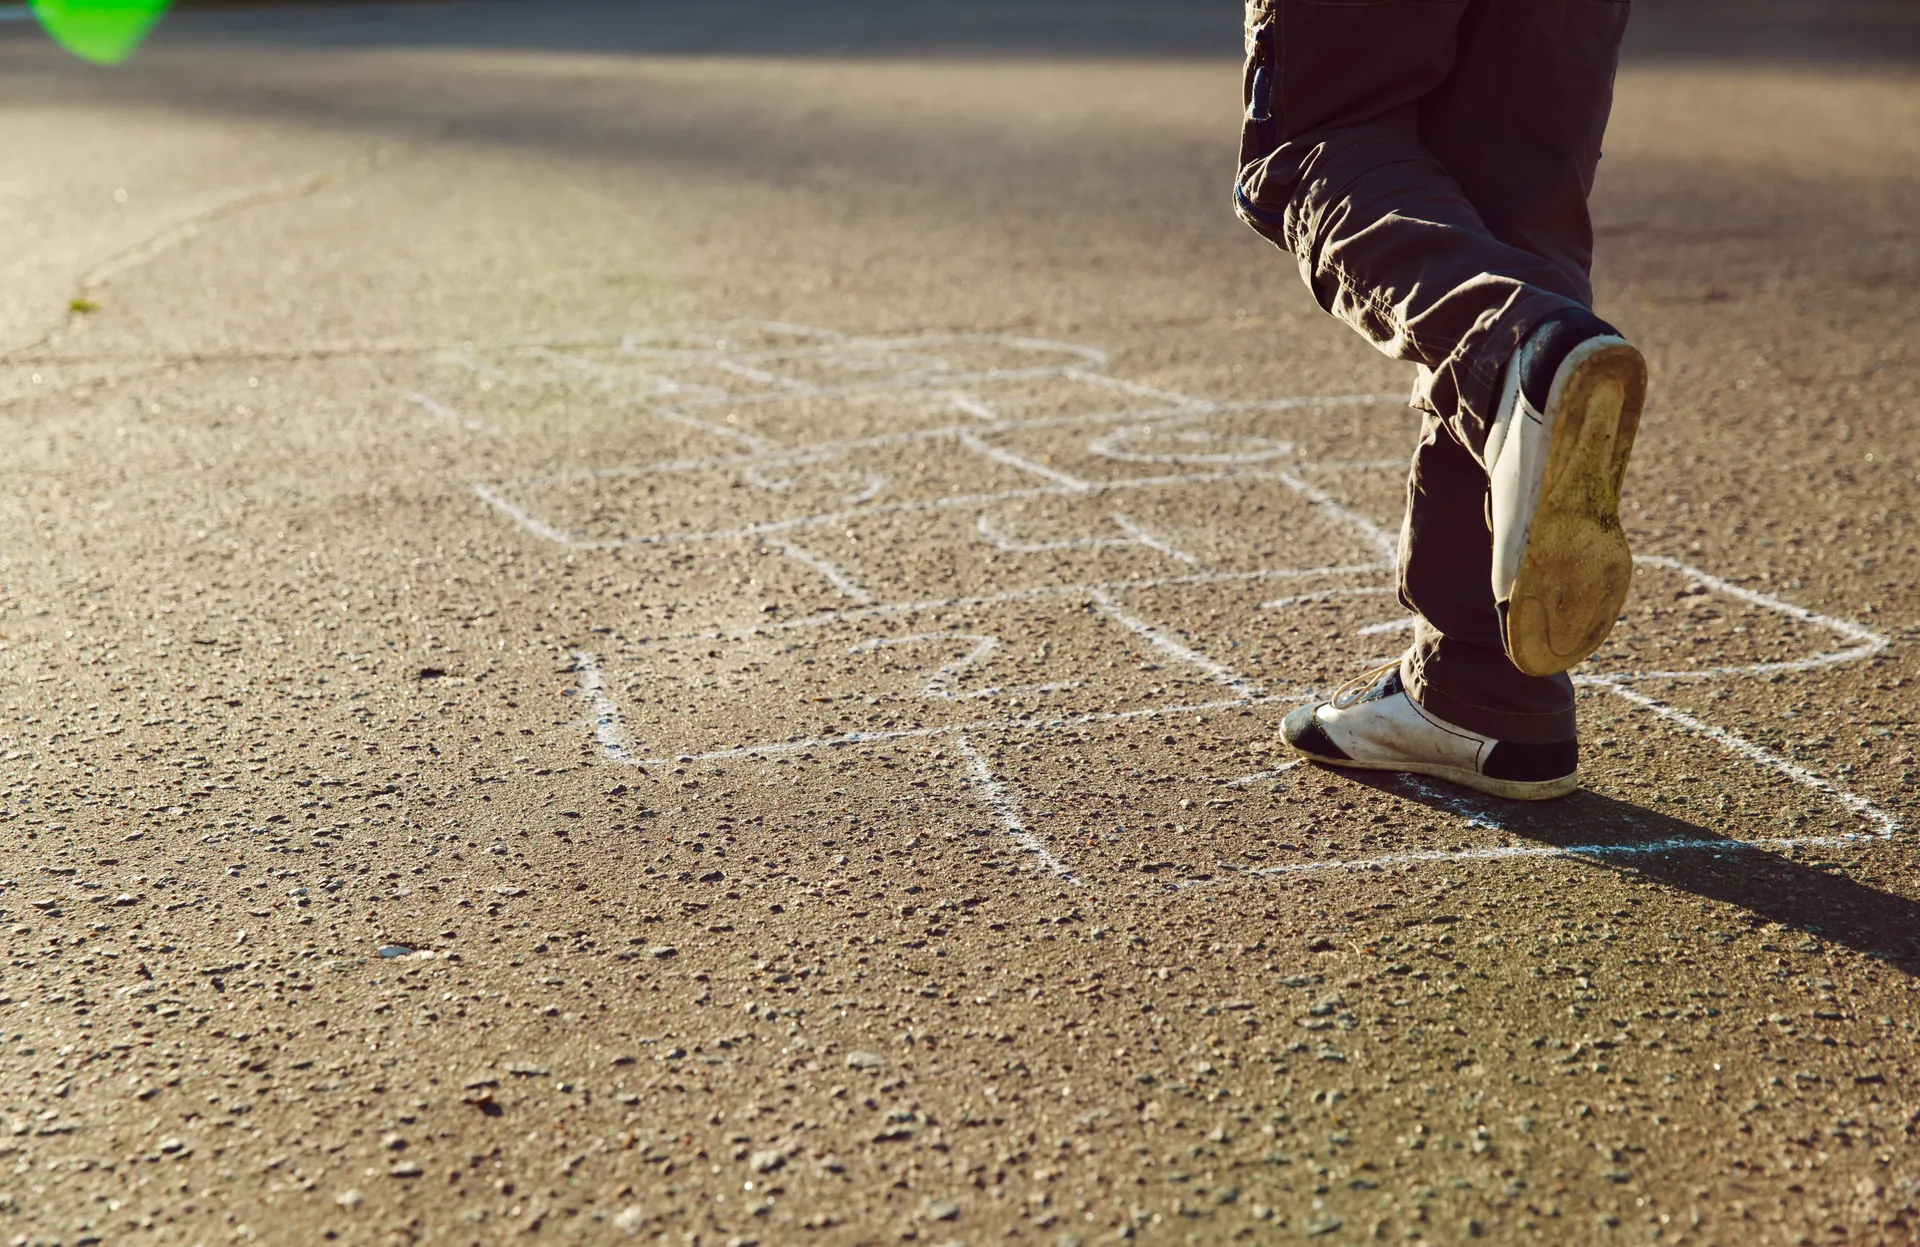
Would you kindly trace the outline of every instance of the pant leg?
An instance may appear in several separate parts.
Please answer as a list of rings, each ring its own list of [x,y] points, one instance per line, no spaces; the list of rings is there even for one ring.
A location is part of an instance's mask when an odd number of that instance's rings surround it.
[[[1479,452],[1506,359],[1534,326],[1554,312],[1586,303],[1589,288],[1555,261],[1501,238],[1428,140],[1427,101],[1451,88],[1459,94],[1454,110],[1434,133],[1456,147],[1471,143],[1465,122],[1481,98],[1461,88],[1458,71],[1485,72],[1483,0],[1248,0],[1247,110],[1235,202],[1243,219],[1295,257],[1303,277],[1321,307],[1356,328],[1383,352],[1420,365],[1416,405],[1449,420],[1462,443]],[[1556,9],[1576,0],[1512,0]]]
[[[1444,164],[1497,239],[1549,261],[1561,273],[1562,290],[1591,305],[1592,230],[1588,206],[1612,99],[1614,74],[1628,10],[1626,0],[1474,0],[1459,30],[1454,66],[1445,81],[1421,102],[1421,141]],[[1410,694],[1444,720],[1503,739],[1530,742],[1566,741],[1575,735],[1573,687],[1565,675],[1541,679],[1517,672],[1505,655],[1489,584],[1491,555],[1486,477],[1452,433],[1467,422],[1428,419],[1411,476],[1400,572],[1401,599],[1420,617],[1414,646],[1404,667]]]
[[[1420,138],[1452,175],[1496,239],[1553,263],[1564,284],[1556,287],[1591,307],[1592,227],[1588,207],[1611,105],[1620,48],[1631,0],[1474,0],[1461,26],[1454,65],[1446,80],[1421,102]],[[1416,395],[1435,389],[1443,400],[1453,381],[1423,376]],[[1494,379],[1484,375],[1474,380],[1476,401],[1482,384]]]
[[[1590,305],[1591,228],[1587,210],[1627,9],[1625,0],[1248,0],[1247,107],[1236,202],[1244,219],[1296,256],[1309,287],[1325,309],[1353,325],[1385,352],[1419,365],[1415,404],[1429,414],[1410,480],[1400,559],[1400,598],[1419,618],[1415,644],[1404,667],[1412,696],[1445,720],[1506,740],[1549,743],[1574,736],[1571,681],[1525,676],[1506,659],[1491,594],[1486,474],[1477,461],[1505,362],[1538,321],[1565,307]]]
[[[1449,423],[1427,412],[1408,484],[1408,504],[1399,548],[1399,600],[1416,614],[1415,640],[1402,665],[1403,681],[1414,700],[1447,722],[1497,739],[1519,743],[1553,743],[1573,739],[1577,733],[1573,685],[1567,674],[1534,678],[1515,669],[1505,652],[1491,588],[1492,540],[1487,519],[1487,475],[1476,458],[1461,444]]]

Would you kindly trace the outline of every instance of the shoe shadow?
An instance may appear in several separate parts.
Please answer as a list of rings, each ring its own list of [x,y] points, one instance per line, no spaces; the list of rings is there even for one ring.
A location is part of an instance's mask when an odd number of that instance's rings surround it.
[[[1629,874],[1746,910],[1754,916],[1857,951],[1920,978],[1920,903],[1789,858],[1778,847],[1746,843],[1685,819],[1584,790],[1550,803],[1509,802],[1389,777],[1367,777],[1370,785],[1444,813],[1459,815],[1467,804],[1488,814],[1510,837],[1559,850],[1596,868]]]

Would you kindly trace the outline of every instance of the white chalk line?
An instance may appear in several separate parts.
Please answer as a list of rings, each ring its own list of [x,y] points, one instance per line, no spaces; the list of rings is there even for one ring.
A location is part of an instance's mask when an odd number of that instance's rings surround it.
[[[771,539],[766,544],[817,573],[838,591],[851,600],[868,605],[874,601],[873,595],[836,564],[802,547],[783,540]]]
[[[1624,672],[1584,672],[1573,677],[1576,684],[1607,685],[1663,680],[1679,682],[1806,671],[1858,661],[1888,649],[1891,638],[1841,617],[1822,614],[1780,598],[1740,586],[1673,557],[1664,555],[1641,555],[1634,558],[1636,565],[1673,570],[1708,588],[1757,607],[1809,625],[1824,628],[1858,644],[1849,649],[1819,653],[1804,658],[1702,668]],[[1398,590],[1390,586],[1348,586],[1287,596],[1260,604],[1260,610],[1275,610],[1350,596],[1394,595]],[[1373,636],[1411,629],[1416,625],[1411,617],[1363,627],[1357,635]]]
[[[1093,712],[1049,718],[1000,718],[910,728],[852,732],[838,735],[781,742],[766,742],[699,753],[639,759],[640,766],[771,756],[969,733],[1000,732],[1054,732],[1089,726],[1184,715],[1193,716],[1239,711],[1282,702],[1295,703],[1313,699],[1310,690],[1252,698],[1239,698],[1199,703],[1160,705],[1121,711]]]
[[[1168,463],[1186,465],[1267,462],[1275,459],[1298,456],[1294,444],[1251,435],[1242,435],[1242,440],[1264,443],[1260,449],[1225,452],[1137,452],[1122,449],[1122,443],[1135,436],[1155,432],[1152,424],[1120,428],[1088,443],[1087,450],[1097,456],[1123,462]],[[1194,422],[1201,412],[1181,412],[1175,419],[1156,422],[1162,427],[1170,423],[1177,427]],[[1210,430],[1186,430],[1182,437],[1202,444],[1215,436]]]
[[[582,650],[572,654],[581,680],[583,700],[593,717],[594,732],[604,757],[611,761],[637,766],[641,765],[630,755],[617,709],[607,691],[598,657]]]
[[[1251,699],[1261,696],[1259,686],[1237,674],[1222,664],[1179,642],[1162,630],[1123,610],[1109,594],[1095,590],[1089,597],[1098,610],[1163,653],[1204,672],[1217,682]]]
[[[1138,397],[1156,399],[1173,406],[1201,410],[1209,409],[1214,405],[1208,400],[1116,377],[1109,374],[1090,372],[1084,369],[1070,367],[1062,371],[1064,376],[1091,385],[1108,388]],[[1393,401],[1404,405],[1404,398],[1396,397]]]
[[[1225,781],[1225,786],[1232,787],[1248,786],[1259,782],[1275,778],[1297,769],[1304,764],[1300,761],[1296,760],[1272,769],[1239,777]]]
[[[670,423],[694,429],[723,439],[737,442],[756,452],[765,452],[770,446],[768,440],[757,435],[725,425],[699,419],[673,408],[654,406],[650,413],[654,418]]]
[[[1645,695],[1620,683],[1593,680],[1599,685],[1635,705],[1678,724],[1690,731],[1714,741],[1731,752],[1778,772],[1795,783],[1819,793],[1837,802],[1857,817],[1876,825],[1878,839],[1890,839],[1902,828],[1900,821],[1868,798],[1839,788],[1826,778],[1760,745]]]
[[[1075,357],[1085,365],[1102,368],[1110,361],[1107,353],[1095,347],[1021,335],[986,332],[925,333],[898,337],[850,337],[841,331],[774,321],[738,319],[707,326],[697,325],[624,334],[619,345],[626,353],[651,353],[704,361],[724,357],[775,363],[829,359],[855,354],[907,353],[945,346],[1002,346],[1030,354],[1055,353]],[[673,340],[698,335],[704,340],[746,329],[804,338],[823,345],[735,350],[727,345],[714,349],[693,347],[641,348],[636,344],[645,337]]]
[[[1093,484],[1083,479],[1029,459],[1005,448],[987,442],[971,431],[963,430],[955,435],[959,443],[981,456],[1015,469],[1053,482],[1070,492],[1085,493],[1094,488]]]
[[[1288,472],[1276,472],[1275,477],[1356,532],[1377,549],[1388,564],[1398,564],[1398,537],[1387,532],[1371,520],[1354,511],[1332,496]]]
[[[1301,488],[1297,478],[1285,471],[1247,471],[1081,482],[1085,489],[1069,486],[1037,487],[978,494],[954,495],[850,508],[751,524],[739,528],[698,532],[671,532],[595,540],[562,533],[544,522],[529,531],[572,550],[610,550],[698,542],[729,541],[898,514],[929,513],[994,505],[1003,502],[1045,498],[1096,497],[1102,494],[1212,484],[1277,481],[1291,488]],[[1390,562],[1398,546],[1376,526],[1330,500],[1309,498],[1375,546],[1385,540],[1385,555]],[[521,518],[529,513],[517,506],[501,512],[526,528]],[[476,492],[485,488],[484,497],[501,497],[492,488],[475,483]]]
[[[526,475],[496,483],[509,488],[534,488],[645,475],[729,469],[757,461],[813,460],[861,450],[891,447],[923,441],[957,439],[963,434],[979,434],[980,426],[942,426],[811,442],[787,448],[770,448],[747,454],[671,459],[646,463]],[[1143,411],[1136,409],[1001,421],[989,431],[998,433],[1100,426],[1119,421],[1137,421],[1148,415],[1168,424],[1189,423],[1210,415],[1274,413],[1308,407],[1376,406],[1382,404],[1382,396],[1365,394],[1284,398],[1215,404],[1178,410]],[[1369,468],[1376,466],[1363,461],[1301,464],[1303,470],[1327,467]],[[1392,465],[1404,469],[1404,461]]]
[[[1037,553],[1079,549],[1094,549],[1133,546],[1140,543],[1129,538],[1070,538],[1031,542],[1016,539],[1001,533],[990,512],[983,511],[976,521],[976,532],[996,549],[1016,553]]]
[[[498,495],[487,485],[476,482],[471,487],[476,495],[495,509],[511,518],[530,533],[569,548],[575,548],[577,543]]]
[[[468,432],[492,434],[498,431],[495,427],[463,415],[428,395],[412,391],[403,391],[401,396],[410,403],[420,407],[444,422]]]
[[[717,629],[628,642],[627,660],[640,661],[634,650],[676,643],[747,640],[783,631],[815,629],[930,611],[961,610],[1061,598],[1090,598],[1093,593],[1307,578],[1317,576],[1374,574],[1384,569],[1376,563],[1296,569],[1266,569],[1244,572],[1204,572],[1168,577],[1136,578],[1063,585],[1044,585],[987,594],[880,604],[864,609],[833,611],[782,621],[765,622],[734,629]]]
[[[819,387],[796,379],[787,377],[742,363],[738,358],[723,358],[715,360],[714,367],[752,381],[791,393],[806,394],[816,393]]]
[[[905,394],[942,390],[956,385],[965,387],[1026,381],[1069,379],[1078,380],[1077,370],[1058,366],[1031,367],[958,373],[941,370],[930,370],[882,379],[816,387],[803,394],[789,389],[731,393],[721,391],[701,393],[676,401],[676,406],[696,408],[718,406],[754,407],[790,401],[801,396],[816,399],[849,398],[883,394]],[[648,400],[637,397],[631,401],[643,402]]]
[[[1724,853],[1782,848],[1837,847],[1881,839],[1865,832],[1850,835],[1742,840],[1685,838],[1618,844],[1598,843],[1558,847],[1540,846],[1499,846],[1467,850],[1436,850],[1383,855],[1370,858],[1288,863],[1259,867],[1221,865],[1230,877],[1182,880],[1168,885],[1169,890],[1182,891],[1231,883],[1239,879],[1253,879],[1310,873],[1381,870],[1420,865],[1558,858],[1595,858],[1656,856],[1670,853],[1704,851]]]
[[[1357,587],[1340,587],[1289,596],[1262,603],[1256,608],[1263,610],[1281,610],[1304,604],[1329,601],[1346,596],[1376,596],[1397,594],[1397,588],[1393,586],[1361,586]]]
[[[1903,823],[1871,799],[1837,787],[1827,779],[1758,744],[1612,681],[1590,680],[1590,686],[1603,687],[1634,705],[1669,721],[1838,804],[1850,814],[1876,827],[1874,831],[1833,835],[1745,839],[1677,837],[1657,841],[1553,846],[1510,845],[1458,850],[1438,850],[1382,855],[1367,858],[1281,864],[1261,867],[1222,866],[1235,877],[1259,877],[1332,871],[1373,870],[1422,864],[1555,858],[1652,856],[1677,852],[1736,852],[1744,850],[1839,846],[1887,842],[1903,829]],[[1397,776],[1401,783],[1467,819],[1469,828],[1477,826],[1503,832],[1509,829],[1487,811],[1465,790],[1455,793],[1415,775]],[[1215,885],[1233,880],[1187,880],[1170,886],[1179,889]],[[1246,777],[1250,784],[1261,776]]]
[[[954,408],[989,424],[996,425],[1002,423],[1002,417],[991,405],[964,393],[952,393],[947,396],[949,402]]]
[[[976,521],[976,532],[997,549],[1014,553],[1038,553],[1070,550],[1142,547],[1197,569],[1204,567],[1196,557],[1181,550],[1123,514],[1117,513],[1108,518],[1127,536],[1115,538],[1079,537],[1030,542],[1017,540],[1002,533],[994,522],[991,513],[983,511]]]
[[[1189,566],[1204,570],[1203,566],[1198,558],[1176,547],[1170,542],[1140,525],[1125,514],[1117,513],[1111,516],[1112,521],[1130,536],[1135,543]]]
[[[1656,680],[1702,680],[1722,677],[1806,671],[1863,660],[1887,649],[1892,643],[1888,637],[1846,619],[1822,614],[1777,597],[1740,586],[1671,556],[1645,555],[1635,557],[1635,564],[1674,570],[1706,587],[1764,609],[1835,632],[1843,638],[1857,643],[1853,648],[1823,653],[1800,659],[1677,670],[1630,673],[1593,673],[1575,677],[1576,683],[1588,681],[1607,684]]]
[[[1498,832],[1505,832],[1509,829],[1475,800],[1468,790],[1456,789],[1449,785],[1434,782],[1418,774],[1403,773],[1395,776],[1403,786],[1411,789],[1432,803],[1440,805],[1464,819],[1468,829],[1478,828]]]
[[[975,643],[969,653],[928,673],[920,694],[923,699],[951,702],[986,699],[1005,695],[1032,694],[1071,690],[1082,686],[1079,681],[1019,686],[995,686],[963,693],[953,693],[952,683],[962,672],[982,665],[1000,647],[1001,639],[998,635],[946,631],[897,637],[872,638],[849,647],[849,654],[869,653],[884,649],[947,641],[963,641]]]
[[[954,747],[968,762],[972,781],[983,801],[1001,821],[1005,829],[1023,851],[1035,856],[1043,869],[1077,886],[1082,882],[1069,871],[1023,823],[1017,810],[993,775],[985,758],[966,735],[958,735],[952,742]]]

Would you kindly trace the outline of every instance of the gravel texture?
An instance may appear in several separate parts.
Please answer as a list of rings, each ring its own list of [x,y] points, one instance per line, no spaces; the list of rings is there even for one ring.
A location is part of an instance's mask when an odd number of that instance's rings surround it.
[[[1545,809],[1293,766],[1274,738],[1283,712],[1403,643],[1384,572],[1412,435],[1404,374],[1318,315],[1284,261],[1231,218],[1235,18],[1167,5],[894,8],[466,6],[186,15],[121,72],[84,71],[20,36],[0,45],[8,266],[0,307],[6,542],[0,549],[0,1238],[13,1244],[620,1241],[684,1244],[1229,1242],[1901,1243],[1920,1232],[1915,785],[1920,467],[1920,84],[1904,61],[1709,62],[1648,54],[1627,67],[1596,201],[1601,309],[1648,350],[1656,384],[1627,503],[1641,571],[1625,622],[1583,673],[1586,791]],[[1862,4],[1849,30],[1911,34],[1898,12]]]

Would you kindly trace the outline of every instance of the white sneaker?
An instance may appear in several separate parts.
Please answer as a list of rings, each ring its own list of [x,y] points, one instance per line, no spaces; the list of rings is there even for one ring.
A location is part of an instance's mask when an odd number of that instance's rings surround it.
[[[1565,795],[1578,787],[1577,741],[1534,744],[1503,742],[1444,722],[1413,701],[1406,691],[1398,661],[1352,680],[1328,700],[1291,711],[1282,724],[1282,738],[1291,748],[1312,760],[1332,766],[1427,775],[1457,783],[1496,796],[1518,800],[1543,800]]]
[[[1505,652],[1518,670],[1537,677],[1559,673],[1582,661],[1605,641],[1626,599],[1634,565],[1618,516],[1620,491],[1646,394],[1646,364],[1640,353],[1597,317],[1581,312],[1555,317],[1533,333],[1510,361],[1483,458],[1491,479],[1490,517],[1493,539],[1492,589],[1501,620]]]

